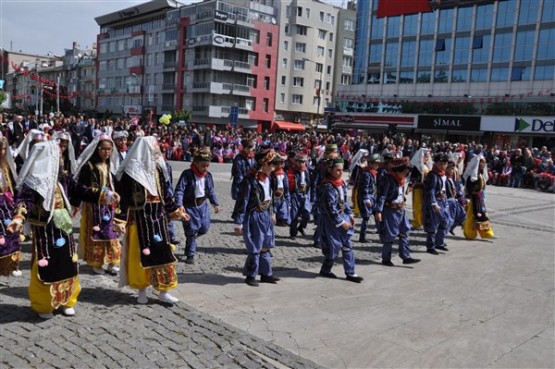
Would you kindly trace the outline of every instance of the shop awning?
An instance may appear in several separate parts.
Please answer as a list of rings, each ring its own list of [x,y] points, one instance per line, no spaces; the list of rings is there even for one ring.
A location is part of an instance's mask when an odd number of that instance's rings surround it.
[[[294,131],[305,131],[305,126],[302,124],[292,122],[280,121],[275,121],[272,126],[273,131],[277,130]]]

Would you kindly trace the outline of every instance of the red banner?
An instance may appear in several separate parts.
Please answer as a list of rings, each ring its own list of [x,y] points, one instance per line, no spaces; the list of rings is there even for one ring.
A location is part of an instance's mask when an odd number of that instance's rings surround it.
[[[402,15],[418,13],[423,12],[431,12],[430,0],[379,0],[377,12],[377,17],[380,18],[391,16],[395,16]]]

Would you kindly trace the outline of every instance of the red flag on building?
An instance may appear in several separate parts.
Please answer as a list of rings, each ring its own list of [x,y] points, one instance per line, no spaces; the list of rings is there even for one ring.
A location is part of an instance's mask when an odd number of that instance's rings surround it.
[[[390,16],[394,16],[411,14],[423,12],[431,12],[430,0],[379,0],[378,4],[377,13],[377,18],[381,18]]]

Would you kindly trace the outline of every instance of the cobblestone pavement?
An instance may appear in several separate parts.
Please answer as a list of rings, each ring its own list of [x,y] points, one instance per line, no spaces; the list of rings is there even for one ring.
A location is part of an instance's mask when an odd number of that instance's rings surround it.
[[[171,368],[318,368],[321,367],[286,350],[224,323],[187,305],[186,299],[172,306],[161,302],[149,291],[149,303],[141,306],[136,303],[136,293],[129,288],[117,288],[117,276],[99,276],[81,262],[80,273],[82,289],[74,317],[66,317],[57,312],[52,320],[43,321],[30,309],[27,294],[30,265],[30,242],[23,243],[21,267],[24,275],[18,278],[0,277],[0,342],[0,368]],[[208,280],[215,275],[228,275],[230,279],[243,283],[240,270],[245,254],[241,239],[233,235],[230,217],[233,205],[230,196],[229,165],[216,166],[214,176],[223,211],[215,216],[210,233],[200,239],[198,263],[192,268],[180,262],[178,268],[180,283],[185,283],[191,274],[201,275]],[[288,254],[296,259],[306,258],[299,265],[317,263],[318,255],[315,249],[308,249],[289,241],[287,245]],[[188,168],[189,163],[172,163],[175,184],[182,169]],[[183,243],[176,253],[180,259],[183,253],[184,238],[182,224],[176,224],[177,233]],[[78,232],[77,219],[74,223]]]

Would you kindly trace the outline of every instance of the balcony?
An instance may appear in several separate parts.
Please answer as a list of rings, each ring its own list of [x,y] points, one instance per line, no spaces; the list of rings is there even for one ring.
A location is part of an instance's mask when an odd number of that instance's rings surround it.
[[[175,49],[177,44],[177,40],[171,40],[169,41],[165,41],[164,44],[164,49]]]
[[[133,75],[134,74],[139,75],[143,75],[144,73],[144,67],[142,66],[134,66],[129,68],[129,75]]]
[[[251,70],[251,64],[247,63],[248,62],[234,61],[233,68],[234,71],[241,72],[249,73]]]
[[[163,69],[175,69],[177,64],[175,61],[168,61],[163,63]]]
[[[226,118],[229,116],[231,108],[228,106],[214,106],[212,105],[208,107],[208,116],[212,118]],[[237,116],[241,119],[248,119],[248,110],[244,108],[239,108],[238,111],[239,115]]]
[[[174,91],[176,89],[176,85],[173,81],[172,83],[163,83],[162,86],[162,90],[169,90]]]
[[[345,74],[352,74],[353,68],[350,66],[342,66],[342,73]]]
[[[251,51],[253,50],[252,45],[252,41],[250,40],[237,37],[236,39],[235,37],[235,44],[236,48],[244,50]]]
[[[343,55],[346,56],[353,56],[354,54],[354,50],[351,48],[344,47],[343,50]]]
[[[247,85],[233,84],[233,89],[232,91],[233,95],[244,96],[251,96],[250,93],[250,89],[251,87]]]
[[[196,93],[202,93],[202,92],[214,94],[230,94],[233,88],[233,85],[229,83],[215,82],[194,82],[191,92]]]
[[[145,48],[144,46],[140,46],[138,47],[134,47],[130,49],[130,54],[131,56],[142,55],[145,53]]]

